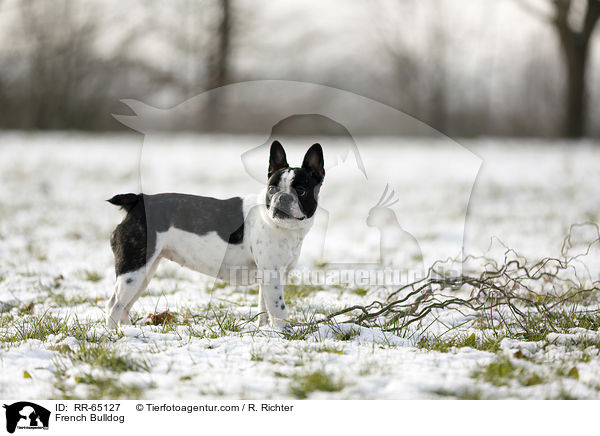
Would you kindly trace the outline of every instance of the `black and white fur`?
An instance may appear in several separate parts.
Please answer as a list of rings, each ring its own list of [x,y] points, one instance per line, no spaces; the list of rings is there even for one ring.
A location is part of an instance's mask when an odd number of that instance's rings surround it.
[[[288,316],[284,298],[284,283],[280,280],[298,260],[303,239],[312,224],[317,206],[319,190],[325,175],[322,147],[316,143],[307,151],[301,167],[289,168],[283,147],[277,140],[271,144],[267,187],[259,194],[220,200],[215,198],[172,193],[151,195],[139,194],[119,194],[107,201],[123,208],[128,213],[112,234],[111,245],[115,258],[116,282],[115,291],[106,306],[107,326],[113,329],[118,323],[129,324],[129,310],[146,288],[162,257],[208,275],[234,283],[241,270],[247,271],[252,278],[255,271],[278,271],[284,274],[276,278],[272,276],[260,283],[259,298],[259,325],[267,325],[269,317],[272,327],[278,330],[289,329]]]

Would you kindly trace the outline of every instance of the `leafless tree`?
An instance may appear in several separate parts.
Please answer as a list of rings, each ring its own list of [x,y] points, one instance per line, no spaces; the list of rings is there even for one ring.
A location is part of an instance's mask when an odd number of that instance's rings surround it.
[[[575,0],[549,0],[552,12],[546,15],[526,0],[519,0],[519,4],[529,11],[535,14],[551,24],[555,31],[558,38],[566,73],[565,106],[565,116],[564,133],[566,137],[577,138],[585,135],[586,111],[587,102],[586,95],[586,81],[592,36],[600,15],[600,0],[585,0],[585,9],[579,7],[582,3]]]
[[[164,83],[165,76],[154,66],[131,54],[132,49],[141,38],[149,33],[148,28],[124,23],[122,18],[111,14],[109,9],[103,9],[100,3],[90,2],[82,3],[75,0],[20,0],[14,9],[10,35],[18,49],[11,50],[8,42],[0,54],[3,60],[0,70],[0,81],[5,84],[4,92],[0,92],[0,103],[7,114],[0,119],[0,126],[14,128],[37,129],[80,129],[85,130],[114,129],[117,125],[110,115],[122,98],[135,98],[158,82]],[[111,35],[111,49],[106,48],[105,35]]]
[[[211,89],[220,87],[226,84],[232,80],[230,68],[230,59],[232,51],[232,35],[234,27],[234,21],[231,0],[216,0],[216,24],[210,31],[208,43],[208,47],[206,88]],[[206,125],[209,130],[219,131],[223,129],[222,121],[224,116],[222,109],[223,102],[221,93],[212,93],[207,108],[204,108]]]
[[[231,0],[217,0],[217,20],[218,24],[212,33],[209,50],[210,54],[208,58],[208,82],[209,88],[219,87],[225,85],[231,78],[230,65],[232,33],[234,28]]]
[[[230,0],[179,0],[166,3],[158,1],[151,5],[153,9],[164,9],[165,17],[158,16],[150,17],[153,21],[152,27],[157,31],[160,40],[165,41],[174,54],[172,60],[178,62],[178,67],[173,69],[180,81],[187,82],[185,88],[187,98],[204,90],[216,88],[232,81],[231,63],[234,46],[233,35],[238,20],[234,16],[234,3]]]
[[[432,21],[432,28],[429,46],[434,60],[431,64],[430,79],[431,77],[431,89],[428,115],[429,121],[437,130],[446,131],[448,118],[447,97],[448,84],[447,81],[447,67],[445,63],[447,51],[447,36],[444,24],[444,9],[438,0],[436,0],[433,5],[436,10],[435,17]]]
[[[388,94],[390,89],[394,90],[399,97],[394,101],[386,101],[407,112],[441,131],[445,131],[449,128],[448,97],[448,67],[447,63],[448,49],[448,33],[443,2],[435,0],[426,3],[405,0],[400,2],[382,2],[375,11],[377,23],[386,23],[389,27],[383,26],[380,31],[380,44],[388,58],[392,79],[395,83],[389,85]],[[420,15],[426,16],[427,28],[426,32],[421,32],[415,18]]]

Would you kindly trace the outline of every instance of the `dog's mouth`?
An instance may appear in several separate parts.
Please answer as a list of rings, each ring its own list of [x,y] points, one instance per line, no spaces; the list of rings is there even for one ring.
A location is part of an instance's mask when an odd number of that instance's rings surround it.
[[[273,217],[275,218],[284,219],[292,219],[300,221],[305,219],[305,217],[296,217],[280,209],[275,208],[273,213]]]

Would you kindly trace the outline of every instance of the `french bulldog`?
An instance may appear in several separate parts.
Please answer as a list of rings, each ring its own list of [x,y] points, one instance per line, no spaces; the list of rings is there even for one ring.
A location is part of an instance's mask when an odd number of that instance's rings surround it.
[[[306,151],[301,167],[289,167],[283,146],[275,140],[271,145],[266,187],[258,194],[222,199],[177,193],[145,194],[119,194],[107,201],[126,210],[126,216],[113,232],[110,241],[115,260],[116,280],[115,290],[106,307],[106,321],[109,328],[130,323],[129,312],[137,299],[141,296],[155,272],[160,260],[165,258],[202,273],[235,284],[242,281],[242,271],[250,282],[245,284],[259,283],[258,309],[260,327],[270,323],[272,328],[279,331],[291,331],[284,296],[285,275],[296,263],[299,257],[303,240],[312,225],[318,202],[319,191],[325,176],[323,152],[320,144],[314,144]]]

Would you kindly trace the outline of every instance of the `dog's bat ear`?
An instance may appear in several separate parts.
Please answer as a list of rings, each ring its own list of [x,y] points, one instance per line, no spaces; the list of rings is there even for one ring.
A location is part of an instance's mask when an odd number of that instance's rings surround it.
[[[308,170],[320,183],[323,179],[325,174],[324,165],[323,151],[321,145],[318,143],[314,143],[309,149],[305,155],[303,161],[302,168]]]
[[[274,140],[271,146],[270,155],[268,174],[269,179],[274,173],[283,168],[288,168],[289,166],[287,162],[286,155],[285,151],[283,147],[279,142],[280,141]]]

